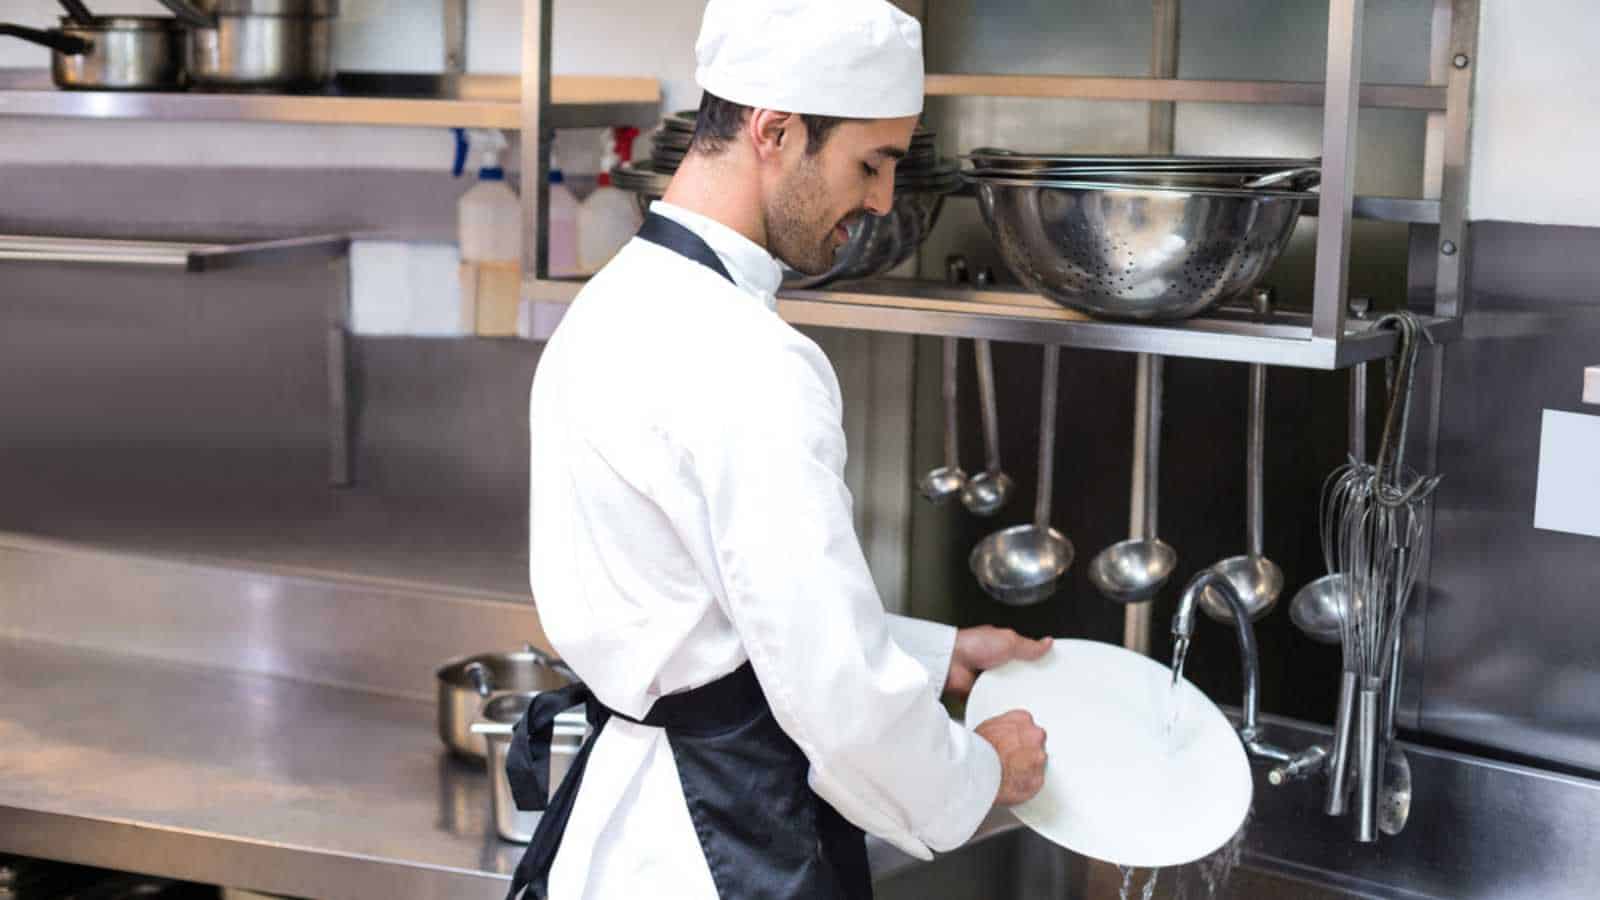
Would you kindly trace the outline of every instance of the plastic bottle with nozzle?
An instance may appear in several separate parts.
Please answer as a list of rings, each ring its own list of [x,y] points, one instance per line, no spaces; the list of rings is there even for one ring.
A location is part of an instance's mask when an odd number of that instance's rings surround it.
[[[508,185],[502,159],[510,143],[501,131],[487,129],[457,130],[456,175],[462,175],[469,155],[476,158],[476,183],[458,200],[458,238],[462,263],[460,272],[462,333],[484,336],[514,336],[519,302],[523,238],[521,204],[515,191]]]
[[[583,275],[592,275],[605,265],[637,232],[642,222],[634,196],[612,185],[610,172],[613,167],[631,161],[633,141],[639,130],[630,126],[613,129],[609,136],[612,142],[604,159],[598,179],[599,186],[581,205],[578,218],[579,270]]]

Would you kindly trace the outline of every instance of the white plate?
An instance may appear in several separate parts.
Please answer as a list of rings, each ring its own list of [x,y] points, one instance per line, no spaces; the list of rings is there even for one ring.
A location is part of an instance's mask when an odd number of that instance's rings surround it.
[[[1050,653],[1037,662],[1014,662],[979,676],[966,707],[968,728],[1013,709],[1026,709],[1047,732],[1046,785],[1035,798],[1012,809],[1017,817],[1041,836],[1083,855],[1122,866],[1167,867],[1195,861],[1221,848],[1242,827],[1252,801],[1253,783],[1244,748],[1228,720],[1204,694],[1185,679],[1172,691],[1170,669],[1142,655],[1109,644],[1057,638]]]

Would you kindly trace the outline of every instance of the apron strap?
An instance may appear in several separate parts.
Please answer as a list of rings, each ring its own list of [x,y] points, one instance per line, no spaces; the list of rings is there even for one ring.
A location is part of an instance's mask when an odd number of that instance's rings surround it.
[[[735,283],[731,275],[715,252],[695,233],[678,222],[651,211],[645,218],[637,237],[662,247],[710,269],[731,283]]]
[[[559,690],[541,693],[515,728],[506,763],[507,775],[517,808],[526,811],[543,811],[529,846],[514,872],[507,900],[516,900],[526,890],[525,900],[544,900],[548,895],[548,877],[572,811],[592,749],[611,712],[596,701],[586,685],[580,682]],[[567,774],[553,797],[549,793],[549,762],[555,717],[578,704],[585,704],[591,732],[570,765]]]
[[[550,760],[554,726],[557,717],[568,710],[591,700],[593,695],[582,682],[572,684],[558,690],[542,692],[535,697],[524,715],[515,726],[506,761],[506,769],[515,805],[522,811],[545,811],[550,799]]]
[[[658,699],[644,720],[636,720],[603,706],[582,682],[539,694],[514,729],[506,764],[507,776],[518,809],[543,812],[529,846],[515,871],[507,900],[545,900],[548,893],[548,877],[577,798],[591,752],[606,722],[613,716],[638,724],[681,731],[687,735],[721,733],[746,720],[767,704],[749,662],[734,672],[700,688]],[[592,729],[553,797],[549,793],[549,764],[555,717],[582,703]]]

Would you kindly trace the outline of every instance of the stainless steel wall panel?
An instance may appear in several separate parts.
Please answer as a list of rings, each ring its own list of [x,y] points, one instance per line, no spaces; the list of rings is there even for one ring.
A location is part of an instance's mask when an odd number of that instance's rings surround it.
[[[0,635],[197,665],[294,678],[422,699],[434,696],[434,671],[443,661],[463,655],[512,648],[527,640],[546,646],[536,612],[528,605],[464,591],[449,593],[395,580],[318,578],[265,567],[251,571],[194,561],[161,560],[0,533]]]
[[[1322,81],[1326,69],[1328,30],[1328,5],[1324,2],[1284,2],[1280,0],[1184,0],[1178,77],[1202,79],[1249,79],[1302,81]],[[1362,69],[1364,82],[1391,84],[1424,84],[1428,82],[1432,4],[1426,0],[1367,2],[1364,14]]]
[[[1422,687],[1421,727],[1426,731],[1515,754],[1600,771],[1600,609],[1600,539],[1534,529],[1533,518],[1542,410],[1586,411],[1579,395],[1580,375],[1600,347],[1600,302],[1593,293],[1600,250],[1600,230],[1484,222],[1473,225],[1472,294],[1464,339],[1445,349],[1438,467],[1447,476],[1437,500],[1431,594],[1428,599]]]

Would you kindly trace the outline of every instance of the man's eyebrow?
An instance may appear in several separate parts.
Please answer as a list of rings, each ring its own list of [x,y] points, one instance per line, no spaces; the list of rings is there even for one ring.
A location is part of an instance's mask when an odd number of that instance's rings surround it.
[[[907,150],[894,145],[885,145],[874,150],[876,154],[888,157],[897,161],[902,160],[907,156]]]

